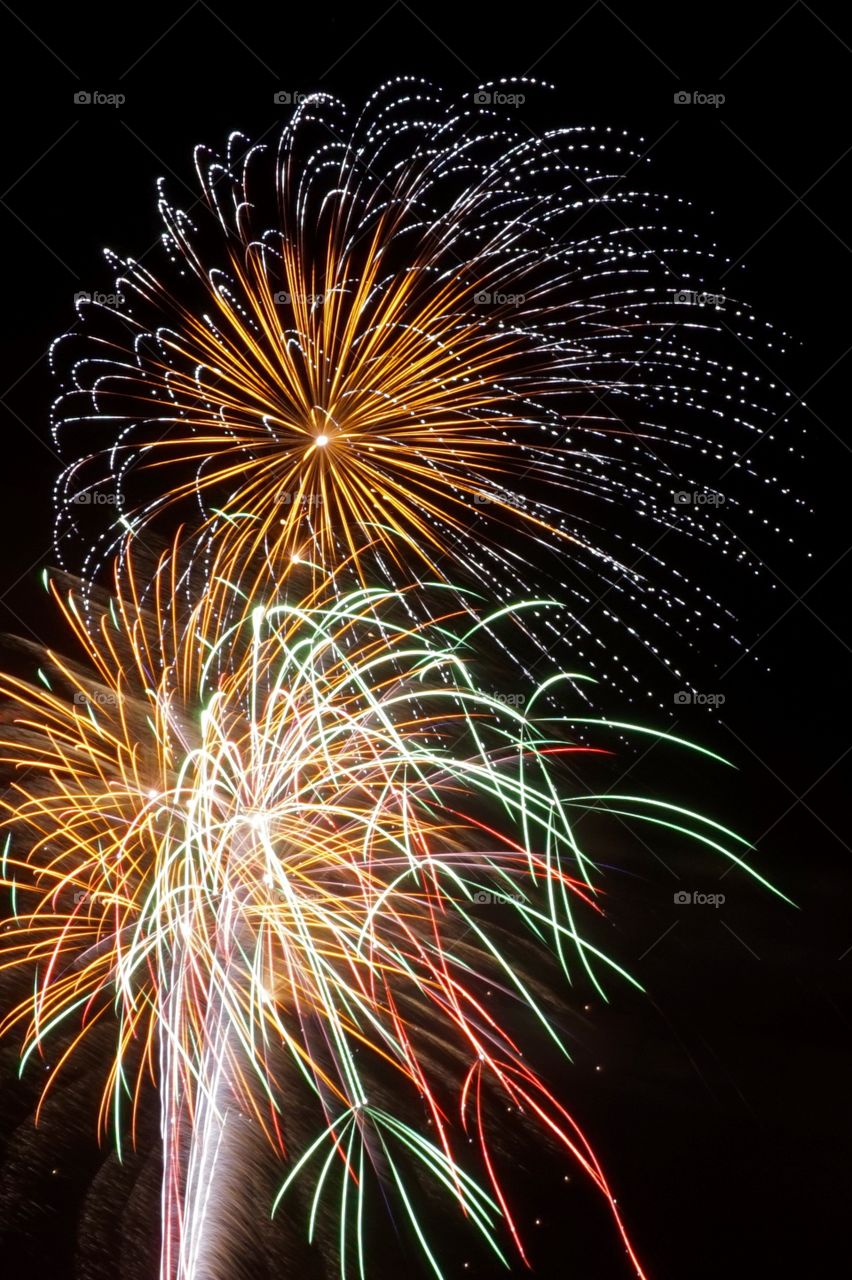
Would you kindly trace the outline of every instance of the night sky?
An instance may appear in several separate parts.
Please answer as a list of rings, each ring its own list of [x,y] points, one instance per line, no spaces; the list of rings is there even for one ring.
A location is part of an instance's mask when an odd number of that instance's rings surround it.
[[[584,995],[565,1017],[576,1061],[564,1071],[563,1095],[594,1144],[652,1280],[827,1275],[848,1210],[851,926],[848,840],[850,645],[848,622],[852,445],[846,403],[851,365],[852,231],[847,211],[852,164],[848,119],[852,24],[834,5],[697,3],[690,6],[417,4],[264,6],[71,5],[58,14],[3,7],[4,148],[2,218],[6,331],[3,348],[0,630],[46,644],[63,643],[39,577],[51,560],[52,487],[60,467],[49,437],[49,343],[74,321],[74,292],[112,287],[101,247],[137,256],[156,238],[155,179],[166,174],[176,201],[193,185],[192,146],[218,146],[232,129],[273,137],[281,115],[272,94],[325,89],[357,103],[387,78],[417,73],[462,91],[501,76],[530,74],[554,83],[543,124],[627,127],[643,138],[652,161],[641,180],[690,199],[735,262],[736,291],[793,340],[787,355],[764,367],[766,380],[793,393],[790,443],[807,454],[778,477],[811,507],[811,515],[766,495],[766,519],[782,529],[753,548],[768,565],[759,582],[720,561],[708,568],[708,585],[737,615],[751,651],[739,658],[708,633],[699,649],[695,686],[725,694],[720,713],[672,705],[668,723],[732,759],[738,772],[676,766],[661,780],[653,756],[620,762],[635,783],[701,806],[755,842],[755,865],[799,905],[795,909],[695,853],[658,864],[625,841],[610,922],[618,955],[648,990],[646,997],[613,983],[609,1007]],[[73,1081],[38,1135],[29,1134],[36,1081],[17,1082],[14,1044],[0,1046],[0,1263],[35,1280],[155,1275],[156,1181],[139,1156],[121,1170],[94,1143],[86,1071]],[[518,1198],[537,1276],[611,1280],[631,1275],[604,1211],[561,1158],[518,1138]],[[388,1260],[376,1277],[426,1274],[414,1252],[388,1235]],[[130,1249],[122,1246],[110,1208],[138,1178]],[[498,1272],[461,1243],[452,1275],[488,1278]],[[677,906],[678,889],[726,895],[723,907]],[[127,96],[122,107],[75,105],[79,89]],[[674,103],[677,91],[725,95],[723,105]]]

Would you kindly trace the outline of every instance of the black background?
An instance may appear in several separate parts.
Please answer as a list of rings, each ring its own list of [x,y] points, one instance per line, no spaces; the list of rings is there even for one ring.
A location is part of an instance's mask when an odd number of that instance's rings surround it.
[[[678,732],[695,733],[734,760],[740,772],[683,778],[684,791],[758,844],[757,864],[798,903],[797,911],[728,875],[723,910],[673,907],[673,888],[717,890],[721,867],[674,863],[680,880],[645,865],[646,881],[626,891],[619,915],[619,955],[649,990],[647,1001],[619,995],[610,1008],[591,1007],[565,1081],[565,1095],[595,1144],[651,1278],[827,1275],[848,1199],[849,968],[852,964],[848,827],[849,582],[851,449],[847,405],[851,360],[852,232],[847,214],[852,164],[848,119],[852,24],[834,5],[700,4],[682,6],[414,4],[191,7],[82,6],[23,12],[4,7],[3,288],[7,326],[3,347],[0,628],[47,642],[57,639],[38,577],[50,560],[51,490],[59,466],[48,435],[50,340],[72,323],[74,291],[111,288],[102,246],[139,256],[158,236],[153,182],[164,173],[177,200],[192,183],[191,148],[199,141],[218,146],[232,128],[259,138],[281,119],[272,92],[328,89],[357,103],[384,79],[417,73],[461,89],[502,76],[531,74],[553,82],[550,123],[626,126],[647,140],[649,185],[683,194],[708,211],[707,227],[744,266],[736,285],[764,317],[799,340],[795,352],[765,372],[799,401],[795,430],[809,458],[788,477],[814,510],[777,541],[762,595],[720,567],[714,589],[744,618],[759,662],[715,665],[709,642],[704,685],[726,695],[718,722],[692,708],[678,709]],[[602,1280],[630,1274],[602,1214],[546,1163],[529,1167],[519,1202],[539,1276]],[[10,1219],[7,1253],[32,1278],[72,1275],[73,1196],[29,1207],[26,1230]],[[0,1141],[21,1121],[14,1077],[1,1082]],[[121,109],[72,104],[79,88],[127,94]],[[723,107],[674,105],[678,89],[725,94]],[[455,1262],[449,1274],[487,1274]]]

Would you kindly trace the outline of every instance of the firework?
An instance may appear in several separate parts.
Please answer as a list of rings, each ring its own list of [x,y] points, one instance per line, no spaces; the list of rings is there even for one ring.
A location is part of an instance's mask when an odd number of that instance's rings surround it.
[[[732,359],[730,339],[760,346],[752,315],[713,285],[723,259],[696,234],[689,207],[626,179],[644,158],[641,142],[608,129],[531,130],[498,106],[494,85],[452,101],[430,84],[405,78],[376,92],[357,115],[325,93],[303,100],[270,148],[232,134],[223,155],[197,149],[198,201],[182,211],[160,189],[161,255],[149,265],[110,253],[117,305],[80,302],[75,329],[56,344],[55,439],[67,463],[57,485],[56,547],[64,572],[49,584],[81,658],[39,655],[41,684],[0,675],[0,765],[8,777],[2,874],[13,908],[0,940],[0,968],[29,982],[0,1025],[21,1040],[21,1070],[51,1047],[49,1091],[86,1044],[109,1033],[98,1128],[135,1141],[147,1083],[156,1085],[163,1155],[161,1280],[198,1280],[223,1267],[217,1208],[228,1201],[242,1142],[282,1163],[278,1193],[265,1209],[304,1215],[343,1280],[370,1274],[370,1226],[387,1206],[440,1278],[444,1262],[430,1226],[429,1201],[438,1190],[501,1262],[525,1250],[500,1137],[507,1113],[569,1154],[608,1203],[635,1273],[643,1275],[601,1164],[552,1082],[547,1056],[569,1057],[551,992],[558,977],[605,995],[606,980],[637,983],[599,943],[605,871],[578,836],[578,820],[592,812],[698,844],[750,873],[745,842],[717,822],[670,801],[591,785],[596,759],[650,736],[676,751],[712,753],[665,732],[588,713],[589,697],[638,692],[648,655],[675,673],[705,614],[728,617],[702,584],[705,550],[752,564],[739,536],[757,474],[749,451],[785,417],[753,372]]]
[[[730,631],[731,615],[711,597],[695,568],[698,543],[750,564],[740,533],[755,474],[749,447],[784,417],[753,369],[738,367],[726,341],[735,330],[753,348],[764,339],[748,311],[712,284],[725,259],[699,238],[685,203],[624,180],[642,161],[641,141],[608,129],[530,130],[494,104],[493,86],[453,101],[429,83],[399,79],[375,94],[354,118],[340,101],[319,93],[300,105],[272,148],[232,135],[223,156],[198,148],[199,200],[184,212],[161,191],[162,255],[152,266],[111,254],[121,306],[80,303],[77,329],[54,353],[65,382],[56,410],[56,444],[70,460],[58,487],[57,553],[91,582],[132,539],[181,520],[208,577],[212,611],[234,601],[216,585],[242,578],[250,600],[296,556],[314,563],[320,580],[344,558],[354,557],[364,582],[408,586],[413,577],[485,584],[494,598],[507,600],[557,586],[570,639],[562,654],[634,695],[638,688],[636,644],[675,672],[709,611]],[[548,627],[532,635],[543,651],[563,643]],[[627,506],[633,527],[618,533],[612,512]],[[116,515],[110,528],[90,519],[95,509]],[[725,522],[706,518],[724,501]],[[528,98],[543,88],[522,82]]]
[[[97,645],[73,595],[61,600],[65,618],[87,653],[85,667],[52,656],[42,688],[3,677],[0,692],[16,713],[0,744],[3,765],[14,768],[3,878],[16,897],[15,929],[3,936],[4,966],[34,971],[33,993],[5,1018],[4,1028],[23,1026],[23,1064],[66,1030],[49,1088],[83,1039],[106,1018],[115,1020],[115,1052],[106,1077],[100,1116],[120,1138],[125,1100],[135,1116],[146,1077],[159,1080],[164,1151],[162,1276],[198,1276],[210,1242],[208,1217],[233,1115],[247,1116],[291,1164],[281,1192],[312,1178],[311,1231],[323,1199],[337,1195],[341,1274],[354,1250],[357,1272],[365,1276],[364,1226],[371,1173],[389,1184],[435,1272],[443,1272],[416,1206],[419,1175],[427,1172],[503,1258],[500,1225],[524,1252],[489,1137],[496,1099],[536,1121],[566,1148],[607,1198],[638,1272],[606,1179],[585,1137],[510,1033],[486,990],[530,1009],[545,1035],[568,1052],[514,960],[492,906],[512,913],[519,929],[555,954],[566,975],[601,986],[606,971],[632,979],[586,937],[582,920],[600,913],[600,872],[576,839],[577,812],[600,807],[671,827],[743,864],[741,841],[718,824],[664,802],[576,792],[576,766],[595,749],[576,740],[589,718],[541,713],[547,689],[531,689],[522,709],[481,688],[475,640],[498,620],[457,606],[458,587],[436,594],[432,622],[411,626],[404,592],[333,585],[319,598],[258,602],[241,622],[212,640],[198,624],[204,605],[187,621],[119,595],[101,617]],[[287,1136],[296,1102],[282,1084],[288,1069],[317,1115],[313,1139],[298,1150]],[[640,727],[597,722],[596,732],[629,731]]]

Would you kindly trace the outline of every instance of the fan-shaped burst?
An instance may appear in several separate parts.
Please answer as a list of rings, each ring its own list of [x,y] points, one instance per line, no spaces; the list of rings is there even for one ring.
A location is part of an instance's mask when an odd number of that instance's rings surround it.
[[[52,658],[52,692],[3,677],[0,693],[18,709],[0,747],[0,759],[17,767],[4,877],[17,893],[17,930],[4,936],[5,966],[35,966],[35,992],[5,1020],[26,1025],[24,1062],[71,1021],[78,1024],[61,1061],[97,1021],[117,1014],[116,1051],[103,1097],[102,1119],[139,1091],[147,1072],[160,1078],[166,1163],[163,1275],[194,1275],[206,1237],[203,1225],[227,1101],[250,1113],[293,1163],[292,1177],[305,1177],[327,1147],[314,1195],[327,1195],[335,1154],[343,1229],[362,1239],[366,1171],[375,1168],[393,1187],[436,1271],[435,1249],[421,1230],[409,1164],[419,1165],[447,1189],[500,1253],[493,1230],[502,1216],[520,1246],[488,1139],[490,1100],[497,1094],[537,1119],[571,1151],[614,1206],[607,1184],[586,1140],[483,995],[487,985],[529,1006],[558,1042],[481,899],[500,899],[532,937],[551,944],[564,968],[593,980],[614,963],[583,937],[578,919],[598,907],[594,868],[575,839],[571,810],[605,803],[603,797],[567,794],[564,762],[590,749],[567,741],[568,718],[537,718],[543,690],[533,692],[524,713],[481,690],[470,655],[474,628],[451,588],[433,623],[410,628],[399,592],[338,589],[300,604],[267,602],[214,641],[161,608],[149,618],[129,595],[103,615],[96,645],[70,597],[63,611],[91,659],[88,671]],[[671,824],[739,860],[728,832],[702,818],[633,796],[610,798],[616,811]],[[303,1151],[288,1148],[288,1115],[299,1104],[279,1087],[288,1057],[301,1071],[302,1093],[318,1107],[316,1140]],[[410,1120],[411,1108],[425,1108],[433,1130],[428,1141]],[[467,1134],[476,1135],[481,1168],[471,1171]]]
[[[728,526],[736,521],[737,482],[752,468],[747,449],[780,416],[754,373],[737,369],[722,331],[740,325],[753,344],[752,319],[729,299],[724,312],[684,304],[684,290],[720,295],[718,255],[699,241],[683,203],[624,183],[643,157],[637,144],[609,130],[562,129],[538,134],[493,104],[495,85],[454,102],[426,83],[399,80],[373,96],[356,119],[328,95],[315,95],[296,109],[276,151],[232,135],[224,158],[198,149],[201,200],[184,213],[161,196],[163,257],[157,266],[114,258],[121,308],[81,305],[83,336],[67,337],[61,360],[73,370],[56,412],[59,444],[73,455],[59,488],[58,552],[73,568],[73,543],[92,546],[84,572],[89,578],[123,539],[197,499],[202,518],[190,517],[197,553],[216,579],[254,581],[298,554],[327,571],[343,556],[356,555],[365,581],[409,582],[411,574],[483,581],[503,600],[558,579],[573,659],[635,684],[634,640],[674,667],[684,652],[673,633],[691,630],[712,604],[700,576],[692,583],[672,531],[744,557]],[[716,491],[733,480],[724,522],[707,518],[707,507],[674,504],[675,490]],[[104,483],[115,486],[120,520],[98,534],[84,523]],[[633,536],[615,531],[611,511],[626,503],[634,515]],[[544,624],[538,643],[558,647],[561,637]],[[377,542],[364,554],[364,525]]]

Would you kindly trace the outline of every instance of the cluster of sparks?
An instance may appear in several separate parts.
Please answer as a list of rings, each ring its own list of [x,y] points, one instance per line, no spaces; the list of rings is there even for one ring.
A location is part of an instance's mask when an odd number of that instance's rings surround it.
[[[86,547],[79,580],[50,583],[83,664],[48,654],[40,686],[2,676],[0,758],[11,774],[2,880],[12,890],[14,928],[4,935],[2,965],[34,973],[33,989],[3,1020],[23,1033],[22,1066],[55,1040],[63,1046],[50,1085],[95,1026],[115,1024],[99,1119],[122,1142],[149,1082],[158,1089],[164,1154],[162,1280],[212,1274],[210,1215],[232,1114],[247,1118],[289,1164],[279,1200],[297,1183],[311,1186],[310,1232],[323,1205],[336,1196],[340,1275],[367,1277],[373,1182],[390,1191],[436,1276],[443,1267],[417,1203],[423,1174],[443,1189],[507,1266],[506,1240],[527,1254],[490,1136],[498,1101],[524,1113],[571,1154],[608,1201],[635,1272],[643,1274],[594,1151],[500,1012],[521,1005],[565,1056],[569,1050],[512,953],[512,931],[551,951],[568,980],[601,986],[606,971],[635,981],[586,936],[585,923],[601,913],[599,870],[576,835],[577,816],[591,808],[664,827],[743,864],[743,841],[710,819],[644,796],[587,794],[576,773],[584,758],[646,728],[586,715],[583,673],[552,670],[509,701],[485,687],[483,654],[516,652],[503,624],[544,652],[560,636],[580,652],[595,641],[588,584],[611,585],[660,623],[668,589],[629,568],[599,518],[608,505],[627,500],[655,524],[669,525],[674,451],[706,442],[689,427],[666,429],[666,400],[701,422],[712,366],[670,320],[674,279],[654,277],[657,249],[637,254],[622,230],[567,236],[573,221],[605,201],[605,170],[588,166],[585,135],[565,130],[534,140],[487,108],[448,108],[435,90],[397,87],[374,97],[354,125],[322,94],[298,107],[276,154],[269,231],[250,175],[261,151],[233,136],[225,160],[199,156],[205,222],[161,204],[176,288],[137,262],[120,263],[125,299],[78,359],[57,411],[61,432],[108,433],[110,443],[79,454],[61,477],[57,545],[66,562],[82,538],[86,497],[108,482],[119,516]],[[563,595],[512,600],[543,550],[572,565]],[[136,568],[147,538],[168,525],[170,512],[182,525],[152,573]],[[314,1138],[300,1147],[290,1136],[295,1092],[316,1114]],[[104,562],[114,566],[109,606],[98,605]],[[221,256],[210,266],[204,237],[214,235]]]
[[[70,460],[58,483],[57,555],[64,566],[92,581],[128,541],[179,517],[206,572],[215,561],[224,579],[279,573],[283,559],[307,554],[322,575],[361,547],[366,526],[378,541],[361,573],[406,587],[417,572],[480,584],[505,602],[557,586],[568,614],[569,646],[545,627],[537,642],[632,697],[645,696],[642,668],[656,664],[676,675],[701,630],[732,631],[733,619],[694,571],[701,543],[757,572],[752,529],[768,519],[752,510],[752,488],[778,482],[765,466],[786,419],[784,397],[747,363],[730,362],[731,332],[750,350],[784,343],[738,302],[719,293],[727,261],[697,233],[685,203],[620,178],[644,167],[641,144],[611,130],[571,128],[536,132],[469,93],[456,102],[428,83],[401,80],[375,93],[354,121],[340,101],[319,93],[300,105],[272,149],[232,134],[225,155],[196,150],[200,198],[185,212],[160,192],[161,250],[156,265],[108,254],[122,306],[80,303],[80,322],[52,351],[65,383],[54,409],[55,447]],[[85,507],[101,490],[114,496],[120,519],[93,531]],[[678,490],[725,502],[725,520],[705,518],[710,507],[675,503]],[[624,506],[633,512],[632,528],[612,518]],[[690,305],[708,292],[720,305]]]

